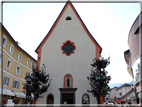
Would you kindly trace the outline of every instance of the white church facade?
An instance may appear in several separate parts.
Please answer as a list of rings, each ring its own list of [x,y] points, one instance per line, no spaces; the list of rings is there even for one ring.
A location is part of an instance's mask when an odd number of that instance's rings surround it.
[[[37,104],[97,104],[96,98],[90,93],[86,91],[91,89],[91,87],[87,78],[91,72],[90,69],[91,69],[92,59],[97,57],[99,60],[102,49],[100,46],[90,33],[83,22],[75,9],[73,5],[69,0],[65,5],[57,19],[48,33],[43,40],[39,45],[36,50],[37,55],[38,53],[37,63],[41,68],[44,63],[46,67],[46,72],[49,74],[51,79],[52,79],[51,84],[47,91],[42,96],[44,97],[38,99]]]

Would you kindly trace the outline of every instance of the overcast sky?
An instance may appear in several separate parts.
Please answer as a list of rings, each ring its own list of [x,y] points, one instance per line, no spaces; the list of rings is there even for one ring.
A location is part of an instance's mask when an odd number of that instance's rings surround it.
[[[104,3],[100,2],[102,3],[73,3],[74,6],[84,23],[90,32],[102,48],[102,54],[100,54],[106,58],[108,58],[110,54],[110,64],[107,68],[108,73],[110,74],[112,78],[110,82],[110,84],[115,83],[121,83],[130,82],[133,80],[132,79],[128,73],[127,70],[126,62],[124,60],[124,53],[128,48],[128,35],[131,27],[136,18],[140,12],[140,4],[138,3]],[[27,52],[36,59],[37,59],[37,55],[35,51],[38,46],[44,38],[50,29],[60,13],[65,4],[66,3],[3,3],[3,24],[8,31],[15,40],[16,41],[18,41],[20,46]],[[92,72],[88,70],[88,73]],[[91,70],[91,65],[90,68]]]

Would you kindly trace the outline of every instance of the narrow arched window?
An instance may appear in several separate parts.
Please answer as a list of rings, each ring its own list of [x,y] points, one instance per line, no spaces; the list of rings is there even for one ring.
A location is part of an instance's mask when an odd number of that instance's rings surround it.
[[[63,87],[66,88],[73,88],[73,79],[71,75],[70,74],[66,74],[64,77],[64,83]]]
[[[19,81],[15,80],[13,83],[13,88],[19,89]]]
[[[5,48],[6,47],[7,39],[8,38],[4,35],[3,34],[2,44]]]
[[[88,94],[86,92],[84,95],[83,93],[82,100],[82,104],[90,104],[90,99]]]
[[[5,76],[4,79],[4,84],[5,86],[9,86],[9,77]]]
[[[66,20],[71,20],[71,18],[72,17],[68,16],[67,15]]]
[[[49,93],[51,94],[48,94],[47,99],[47,104],[54,104],[54,98],[53,94]]]

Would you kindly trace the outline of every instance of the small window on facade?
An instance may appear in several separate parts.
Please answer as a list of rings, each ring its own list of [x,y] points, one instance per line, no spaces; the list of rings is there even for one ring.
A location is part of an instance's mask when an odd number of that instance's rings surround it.
[[[4,57],[3,52],[2,54],[0,50],[0,66],[2,64],[3,60],[3,55]]]
[[[83,93],[82,100],[82,104],[90,104],[90,99],[88,94],[86,92],[84,95]]]
[[[47,104],[54,104],[54,98],[53,94],[49,93],[51,94],[48,94],[47,99]]]
[[[8,58],[7,65],[7,69],[10,70],[11,62],[10,58],[9,60]]]
[[[30,63],[30,59],[27,59],[27,64],[29,67]]]
[[[9,77],[5,76],[4,79],[4,85],[7,86],[9,85]]]
[[[64,83],[63,87],[66,88],[73,88],[73,78],[71,74],[66,74],[64,77]]]
[[[26,70],[25,78],[26,76],[27,75],[29,74],[29,71]]]
[[[67,15],[66,20],[71,20],[71,18],[72,17],[68,16]]]
[[[31,67],[34,67],[34,62],[32,60]]]
[[[11,43],[10,49],[10,53],[13,54],[14,47]]]
[[[20,75],[20,66],[17,66],[16,70],[16,74]]]
[[[13,83],[13,88],[19,89],[19,82],[15,80]]]
[[[19,52],[18,56],[18,60],[20,60],[21,62],[22,58],[22,53]]]
[[[6,46],[7,38],[4,34],[3,38],[2,43],[5,48]]]

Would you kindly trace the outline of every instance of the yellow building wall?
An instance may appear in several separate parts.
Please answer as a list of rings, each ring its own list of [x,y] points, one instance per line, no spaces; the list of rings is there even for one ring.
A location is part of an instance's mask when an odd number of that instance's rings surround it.
[[[3,77],[1,77],[4,81],[4,77],[7,75],[8,75],[10,80],[9,81],[9,86],[7,86],[3,85],[3,89],[4,88],[15,91],[19,92],[23,92],[22,89],[23,91],[23,87],[22,83],[25,83],[25,79],[24,79],[26,75],[26,70],[29,71],[30,74],[32,71],[32,69],[31,64],[33,60],[35,68],[36,66],[36,62],[37,64],[36,60],[33,59],[17,46],[13,40],[11,40],[11,39],[8,34],[9,33],[6,33],[3,29],[3,31],[2,34],[3,32],[2,37],[4,34],[7,38],[6,47],[3,46],[3,55],[4,55],[3,58]],[[18,80],[19,82],[19,89],[17,89],[13,88],[13,84],[14,80]],[[10,70],[7,69],[7,64],[9,58],[11,61],[11,63]],[[20,67],[20,75],[16,74],[17,65],[21,66]],[[10,47],[12,43],[14,47],[13,54],[10,53]],[[22,53],[22,60],[20,61],[18,60],[18,56],[19,52]],[[28,67],[27,63],[27,59],[29,58],[30,60],[30,64]],[[22,99],[20,99],[19,101],[20,105],[22,103]],[[1,49],[2,49],[2,48],[0,45]]]

